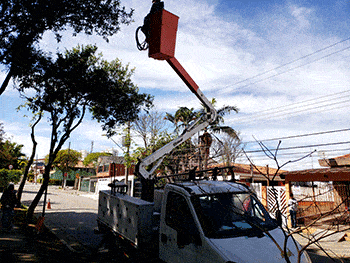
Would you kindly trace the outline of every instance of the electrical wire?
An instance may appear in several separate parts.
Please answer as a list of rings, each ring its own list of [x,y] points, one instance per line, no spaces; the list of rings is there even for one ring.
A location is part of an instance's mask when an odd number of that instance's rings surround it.
[[[136,30],[135,36],[136,42],[137,47],[139,51],[143,51],[148,49],[148,47],[149,47],[147,42],[145,41],[141,43],[139,40],[138,33],[139,35],[139,32],[142,28],[142,26],[139,26]]]
[[[344,142],[325,143],[321,144],[305,145],[299,146],[283,147],[276,149],[270,149],[270,151],[274,151],[278,150],[279,151],[295,149],[312,148],[317,147],[330,146],[335,145],[350,144],[350,141],[346,141]],[[261,150],[256,150],[244,151],[247,153],[253,153],[264,152],[264,150],[260,149]]]
[[[346,129],[342,129],[326,131],[311,133],[296,135],[282,137],[274,138],[259,140],[261,142],[282,140],[298,138],[312,136],[327,134],[336,133],[341,132],[350,131],[350,128],[344,128]],[[249,141],[247,142],[243,142],[243,144],[256,143],[256,141]]]
[[[308,54],[299,58],[286,63],[256,75],[237,82],[223,88],[225,89],[236,86],[242,83],[252,80],[269,73],[287,66],[304,59],[321,52],[326,50],[337,45],[347,41],[350,40],[350,36],[349,38],[347,38],[330,45],[315,51],[315,52]],[[282,72],[273,75],[268,77],[248,84],[240,87],[238,88],[243,88],[269,79],[283,74],[288,72],[299,68],[313,63],[330,56],[344,51],[350,49],[350,46],[328,54],[324,56],[304,64],[294,67]],[[235,90],[238,89],[237,87]]]
[[[347,97],[343,97],[335,99],[326,100],[321,102],[315,102],[312,104],[303,106],[295,107],[295,109],[288,109],[284,110],[286,111],[281,111],[273,113],[261,115],[251,115],[238,118],[233,117],[231,121],[235,123],[235,125],[251,123],[256,123],[257,121],[261,122],[265,122],[269,120],[275,120],[288,117],[298,116],[304,114],[311,113],[315,114],[315,113],[327,111],[334,110],[342,108],[347,107],[350,102],[350,99],[347,99],[348,95]],[[299,110],[294,110],[298,108],[306,107],[308,106],[310,107]],[[321,104],[327,102],[331,102],[327,104]],[[320,104],[318,107],[314,105]]]
[[[320,104],[318,103],[324,102],[331,101],[344,98],[344,94],[348,93],[350,93],[350,91],[350,90],[345,90],[345,91],[329,94],[312,99],[304,100],[306,101],[297,102],[290,104],[274,108],[267,109],[265,110],[250,114],[249,116],[246,116],[235,118],[236,121],[245,120],[243,119],[259,118],[260,116],[264,116],[268,115],[269,116],[275,113],[271,111],[274,111],[279,110],[277,113],[288,111],[295,111],[295,109],[305,107],[311,105]],[[319,102],[316,101],[320,100],[324,98],[329,98],[326,100]],[[330,97],[334,97],[335,95],[336,97],[341,96],[340,98],[332,98]],[[305,105],[301,105],[305,103],[308,103]],[[350,94],[349,94],[349,95],[346,96],[350,96]],[[281,110],[278,109],[283,109]]]

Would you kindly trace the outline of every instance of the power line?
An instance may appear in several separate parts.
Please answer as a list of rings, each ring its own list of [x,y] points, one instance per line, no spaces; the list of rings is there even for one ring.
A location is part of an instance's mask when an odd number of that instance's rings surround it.
[[[269,114],[270,115],[266,114],[260,116],[254,117],[254,114],[253,116],[241,117],[241,119],[237,118],[237,119],[233,118],[233,123],[234,121],[236,125],[239,124],[245,124],[260,121],[277,120],[275,119],[285,118],[288,116],[297,116],[302,114],[311,113],[315,114],[315,113],[339,109],[341,108],[348,107],[349,102],[350,104],[350,99],[346,99],[346,97],[342,97],[335,100],[328,100],[321,102],[316,102],[311,105],[315,105],[322,103],[328,102],[329,101],[333,101],[330,103],[326,104],[322,104],[318,106],[314,106],[307,108],[298,110],[290,109],[290,112],[287,112],[283,113],[283,111]],[[306,106],[295,107],[295,108],[299,108],[308,106],[312,106],[310,105],[306,105]],[[340,101],[335,101],[337,100],[342,100]],[[345,104],[346,105],[341,105],[341,104]]]
[[[346,41],[350,40],[350,37],[348,38],[340,41],[320,49],[314,52],[291,61],[281,65],[274,68],[258,74],[254,76],[248,78],[237,82],[229,86],[226,86],[225,89],[229,88],[230,87],[236,86],[240,84],[267,74],[271,72],[284,67],[292,64],[296,62],[304,59],[321,52],[337,45]],[[248,84],[240,87],[240,88],[244,88],[253,84],[255,84],[261,82],[288,72],[295,69],[311,64],[325,58],[330,56],[344,51],[348,49],[350,49],[350,46],[328,54],[324,56],[304,64],[295,67],[268,77]]]
[[[347,142],[340,142],[330,143],[318,144],[310,145],[298,146],[284,147],[278,148],[279,151],[286,150],[297,149],[308,148],[317,147],[330,146],[335,145],[350,144],[350,141],[345,141]],[[264,150],[260,149],[261,150],[256,150],[244,151],[247,153],[253,153],[264,152]],[[274,148],[276,149],[268,149],[271,151],[275,151],[278,149]]]
[[[274,108],[267,109],[256,113],[255,115],[251,114],[252,115],[241,117],[239,117],[235,120],[247,119],[247,118],[251,119],[251,117],[256,118],[257,118],[262,115],[263,116],[272,114],[268,112],[279,110],[277,109],[282,109],[284,110],[277,112],[279,113],[283,111],[293,110],[293,112],[296,108],[300,108],[321,103],[322,102],[315,102],[317,101],[324,98],[330,98],[327,100],[321,101],[323,102],[332,101],[330,100],[335,100],[336,98],[331,99],[330,97],[338,96],[343,95],[350,92],[350,90],[345,90],[347,91],[338,92],[333,94],[329,94],[316,98],[294,103]],[[303,105],[299,105],[302,104],[307,103],[310,102],[309,104]]]
[[[278,157],[285,156],[290,156],[297,155],[297,156],[310,154],[311,151],[299,151],[297,152],[292,152],[282,153],[278,153]],[[318,153],[328,153],[333,152],[331,153],[338,152],[350,152],[350,148],[344,148],[340,149],[333,149],[317,150]],[[263,159],[268,157],[262,153],[256,153],[259,155],[254,155],[253,158],[256,158]],[[313,155],[316,154],[315,152]],[[322,159],[321,157],[320,159]]]
[[[288,139],[299,138],[303,137],[319,135],[335,133],[341,132],[350,131],[350,128],[346,128],[344,129],[332,130],[328,131],[324,131],[320,132],[310,133],[295,135],[288,136],[276,138],[272,138],[268,139],[258,140],[261,142],[271,141],[282,140]],[[243,142],[243,144],[254,143],[256,143],[256,141],[249,141],[247,142]]]

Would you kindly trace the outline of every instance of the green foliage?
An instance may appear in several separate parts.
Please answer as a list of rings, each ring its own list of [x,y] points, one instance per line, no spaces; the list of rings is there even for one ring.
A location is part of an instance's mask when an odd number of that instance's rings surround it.
[[[15,169],[21,169],[25,164],[25,162],[23,162],[23,157],[25,156],[21,151],[24,145],[20,145],[16,143],[7,140],[3,142],[0,142],[0,168],[8,169],[11,164],[14,170]]]
[[[60,42],[62,37],[60,33],[68,28],[73,29],[73,35],[83,32],[90,35],[94,33],[101,36],[108,41],[108,37],[118,32],[121,24],[131,24],[133,11],[127,12],[124,7],[120,7],[120,0],[114,0],[109,1],[97,0],[59,0],[7,0],[0,3],[0,59],[1,63],[7,65],[10,70],[8,74],[17,77],[36,72],[40,67],[39,61],[45,58],[45,56],[40,48],[39,42],[46,31],[51,31],[55,33],[57,41]]]
[[[130,70],[128,65],[124,66],[122,64],[118,59],[110,62],[102,61],[100,69],[102,72],[106,72],[105,79],[101,80],[101,78],[97,79],[101,82],[98,92],[93,94],[94,101],[90,108],[94,118],[99,122],[103,123],[102,127],[107,133],[108,138],[114,134],[115,134],[115,128],[120,125],[136,119],[143,106],[149,109],[152,105],[153,98],[149,95],[140,93],[137,87],[132,82],[131,78],[134,72],[133,68]],[[96,90],[94,86],[94,91]]]
[[[236,132],[232,127],[223,125],[224,123],[224,116],[231,113],[231,112],[235,112],[238,113],[239,109],[235,106],[225,106],[224,104],[224,106],[218,109],[217,110],[217,117],[216,121],[209,126],[208,129],[209,130],[214,133],[223,133],[228,135],[232,137],[238,137],[237,133]],[[206,109],[204,105],[201,106],[203,106],[201,110],[199,112],[199,116],[203,116],[207,113]],[[212,98],[211,103],[214,107],[217,102],[215,98]]]
[[[180,107],[179,108],[175,113],[174,115],[170,114],[171,113],[166,113],[165,119],[171,122],[175,125],[175,131],[178,133],[186,128],[192,121],[196,120],[200,117],[199,112],[195,111],[194,108]]]
[[[142,106],[150,106],[152,102],[152,98],[146,94],[139,93],[137,87],[132,83],[131,78],[134,70],[129,70],[128,66],[124,67],[119,60],[108,62],[102,59],[102,55],[96,55],[97,47],[89,45],[87,46],[79,46],[62,54],[57,54],[58,57],[56,61],[49,60],[42,64],[43,71],[21,78],[20,90],[23,91],[28,88],[34,88],[36,92],[36,96],[27,98],[29,102],[27,106],[31,111],[36,112],[42,110],[50,113],[52,124],[55,125],[61,124],[62,129],[61,133],[65,133],[69,128],[74,127],[73,122],[77,119],[82,118],[86,110],[90,110],[96,120],[102,123],[103,129],[107,131],[107,135],[111,135],[115,127],[128,121],[135,119]]]
[[[87,165],[93,164],[94,167],[96,167],[98,160],[99,157],[102,156],[109,156],[113,155],[111,153],[99,152],[94,152],[96,153],[91,153],[85,157],[83,162],[84,166],[89,166]]]
[[[138,159],[142,159],[148,156],[168,143],[174,139],[175,139],[175,136],[166,132],[161,133],[155,143],[151,146],[146,148],[144,147],[139,147],[136,149],[134,151],[131,157],[133,161],[133,162],[137,162]]]
[[[43,184],[28,210],[28,217],[32,216],[37,205],[49,182],[49,172],[57,154],[73,132],[82,122],[88,109],[92,112],[95,119],[102,123],[103,129],[107,130],[107,135],[117,125],[134,119],[143,106],[151,103],[151,98],[146,94],[140,94],[130,79],[131,74],[127,67],[123,67],[121,63],[117,60],[110,62],[102,60],[102,55],[96,55],[97,46],[79,46],[62,54],[58,52],[56,60],[48,58],[41,63],[41,70],[29,75],[23,76],[20,80],[19,89],[27,100],[27,109],[34,114],[41,112],[49,115],[48,120],[51,126],[51,136],[49,158],[43,177]],[[32,90],[26,94],[27,89]]]
[[[4,188],[7,187],[10,182],[14,183],[15,184],[19,182],[21,177],[22,173],[20,170],[16,170],[0,169],[0,188]]]
[[[70,149],[66,149],[64,150],[60,150],[57,154],[52,164],[52,166],[59,170],[63,172],[66,172],[76,165],[81,157],[81,153],[77,151]],[[47,162],[49,156],[46,156],[45,161]]]

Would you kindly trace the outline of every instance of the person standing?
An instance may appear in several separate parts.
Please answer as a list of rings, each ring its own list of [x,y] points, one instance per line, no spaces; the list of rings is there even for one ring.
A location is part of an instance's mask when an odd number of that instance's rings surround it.
[[[296,216],[298,208],[298,203],[296,199],[294,197],[292,193],[290,194],[290,198],[288,202],[289,211],[291,218],[291,220],[292,228],[296,228],[297,226],[296,220]]]
[[[2,227],[5,231],[9,231],[12,229],[12,225],[14,216],[14,208],[17,203],[17,201],[16,192],[14,188],[14,184],[10,183],[3,193],[0,201],[1,203],[2,217],[1,219]]]
[[[144,25],[142,26],[141,31],[145,34],[146,38],[146,39],[147,44],[149,39],[150,23],[150,18],[151,14],[152,14],[164,9],[164,2],[162,2],[159,0],[152,0],[152,4],[151,9],[149,13],[144,19]]]

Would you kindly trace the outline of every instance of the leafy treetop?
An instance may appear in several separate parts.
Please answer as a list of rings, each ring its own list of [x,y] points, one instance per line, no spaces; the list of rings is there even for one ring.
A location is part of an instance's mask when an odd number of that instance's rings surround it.
[[[116,126],[131,120],[135,119],[142,106],[151,106],[152,102],[152,97],[146,94],[139,93],[138,89],[131,80],[133,70],[129,70],[129,66],[123,66],[121,62],[117,59],[110,62],[103,60],[101,54],[96,54],[97,50],[96,46],[87,45],[89,46],[79,46],[70,51],[66,50],[65,54],[58,53],[55,62],[53,59],[47,60],[42,63],[42,70],[34,74],[28,75],[20,78],[20,83],[19,90],[25,94],[26,89],[35,89],[36,95],[28,98],[29,104],[26,106],[33,112],[43,111],[49,112],[51,116],[51,122],[59,122],[65,130],[72,125],[72,120],[82,117],[87,109],[91,111],[95,119],[102,123],[103,129],[107,131],[107,135],[113,134]],[[69,114],[69,118],[65,117]]]
[[[95,166],[97,164],[98,160],[99,157],[102,156],[109,156],[113,155],[111,153],[101,152],[94,152],[96,153],[92,153],[88,154],[86,158],[85,157],[83,163],[84,165],[85,166],[89,166],[87,165],[93,164]]]
[[[45,31],[54,31],[58,42],[63,36],[59,33],[69,27],[73,29],[73,35],[83,32],[87,34],[91,34],[95,33],[101,36],[108,41],[108,37],[118,32],[121,24],[130,24],[132,21],[133,10],[127,11],[120,4],[120,0],[12,0],[8,0],[0,2],[0,63],[6,65],[9,70],[8,74],[0,90],[0,94],[5,90],[11,77],[19,77],[34,71],[40,66],[40,60],[44,57],[43,53],[38,44]]]
[[[57,154],[57,155],[52,164],[52,166],[60,170],[61,171],[68,172],[70,168],[71,168],[78,164],[79,161],[81,157],[81,153],[75,150],[71,149],[63,149],[65,150],[60,150]],[[50,156],[46,156],[45,161],[47,164],[49,157]]]

